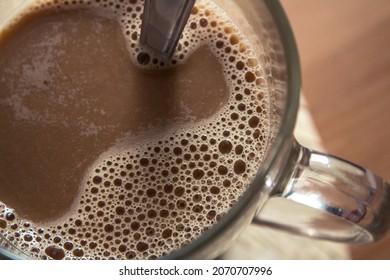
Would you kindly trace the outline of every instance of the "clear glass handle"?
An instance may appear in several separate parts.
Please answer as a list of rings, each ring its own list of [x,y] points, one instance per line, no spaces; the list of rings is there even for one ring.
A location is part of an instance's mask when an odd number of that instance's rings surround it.
[[[307,149],[294,141],[291,159],[288,164],[291,171],[290,176],[272,190],[270,198],[252,222],[264,225],[265,224],[297,233],[329,240],[348,242],[370,242],[378,239],[386,233],[390,226],[390,185],[369,171],[357,165],[336,157]]]

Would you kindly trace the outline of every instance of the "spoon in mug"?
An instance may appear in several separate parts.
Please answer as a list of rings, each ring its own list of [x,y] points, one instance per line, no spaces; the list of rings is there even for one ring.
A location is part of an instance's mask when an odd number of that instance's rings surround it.
[[[195,0],[145,0],[143,17],[142,22],[140,38],[140,43],[146,45],[160,53],[164,57],[168,59],[173,55],[180,37],[190,15],[193,5],[194,7]]]

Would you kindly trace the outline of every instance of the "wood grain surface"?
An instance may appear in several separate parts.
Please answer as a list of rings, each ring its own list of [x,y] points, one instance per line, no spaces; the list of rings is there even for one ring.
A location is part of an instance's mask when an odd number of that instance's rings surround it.
[[[301,0],[280,0],[289,19],[296,39],[300,56],[303,83],[302,87],[310,109],[315,124],[323,141],[323,145],[327,151],[363,166],[390,182],[390,0],[329,0],[323,1]],[[390,233],[384,239],[377,243],[370,245],[357,245],[351,246],[352,257],[356,259],[390,259]]]

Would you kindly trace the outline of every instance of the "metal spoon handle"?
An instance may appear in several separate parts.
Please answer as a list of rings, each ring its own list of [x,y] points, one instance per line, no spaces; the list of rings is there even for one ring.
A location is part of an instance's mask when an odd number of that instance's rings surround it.
[[[195,0],[145,0],[140,39],[140,43],[148,46],[160,53],[164,58],[170,58],[174,52],[183,30],[191,12],[192,7],[194,6]]]

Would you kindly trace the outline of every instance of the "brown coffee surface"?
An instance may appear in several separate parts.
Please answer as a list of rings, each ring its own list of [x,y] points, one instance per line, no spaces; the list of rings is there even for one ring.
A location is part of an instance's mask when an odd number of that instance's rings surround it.
[[[228,92],[220,64],[207,48],[198,49],[186,63],[171,69],[143,70],[135,66],[131,60],[119,24],[115,21],[80,10],[72,11],[62,11],[45,15],[37,13],[17,24],[0,45],[2,57],[0,74],[2,78],[0,89],[2,93],[0,123],[3,135],[8,135],[0,143],[1,156],[0,193],[3,202],[13,206],[20,216],[39,223],[55,219],[67,212],[78,195],[80,183],[86,169],[98,156],[127,132],[144,138],[143,129],[151,130],[155,135],[175,123],[185,124],[211,116],[228,101]],[[18,191],[11,191],[17,185]]]
[[[102,258],[128,259],[157,258],[183,246],[207,230],[226,213],[245,190],[260,164],[267,141],[269,110],[262,70],[245,38],[222,10],[209,1],[197,2],[174,57],[167,62],[138,44],[143,2],[80,1],[73,4],[68,1],[42,1],[26,10],[0,32],[0,127],[2,134],[0,141],[0,233],[32,257],[57,259]]]

